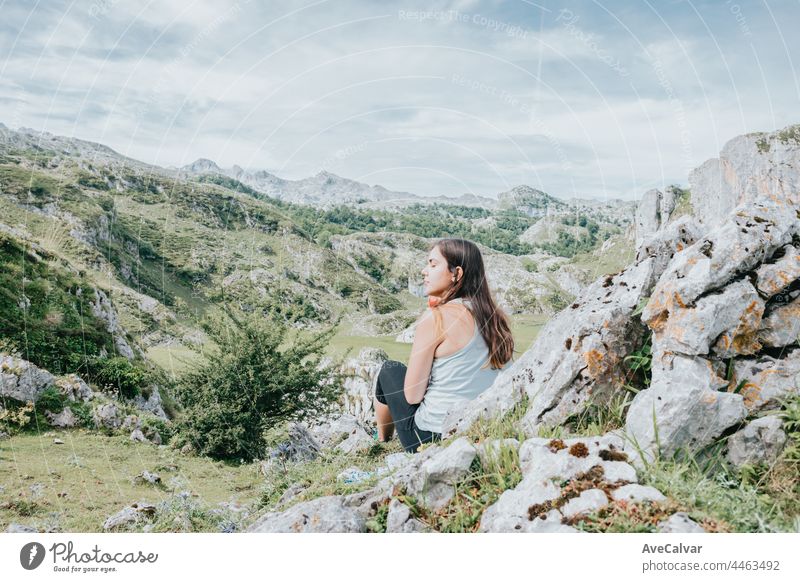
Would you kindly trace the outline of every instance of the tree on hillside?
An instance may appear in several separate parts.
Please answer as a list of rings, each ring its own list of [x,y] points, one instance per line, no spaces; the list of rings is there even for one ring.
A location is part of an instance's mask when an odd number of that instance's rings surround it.
[[[199,453],[218,459],[256,459],[264,456],[263,433],[282,421],[303,419],[325,412],[341,393],[343,379],[339,362],[326,366],[320,366],[325,348],[334,334],[341,317],[330,327],[309,337],[294,337],[287,341],[290,324],[279,317],[255,313],[232,315],[207,326],[207,331],[217,347],[206,358],[205,363],[182,378],[178,387],[178,397],[185,411],[176,424],[182,441],[192,444]]]

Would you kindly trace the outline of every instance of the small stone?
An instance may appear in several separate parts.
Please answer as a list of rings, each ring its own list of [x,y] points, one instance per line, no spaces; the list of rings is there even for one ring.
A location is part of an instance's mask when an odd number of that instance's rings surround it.
[[[706,533],[702,527],[690,518],[686,512],[677,512],[667,519],[658,524],[658,530],[663,533]]]
[[[648,501],[657,502],[665,501],[666,497],[659,491],[653,487],[636,484],[628,484],[611,491],[612,498],[617,501],[640,502]]]
[[[53,443],[54,444],[64,444],[64,441],[58,438],[54,438]]]
[[[156,510],[155,506],[147,502],[140,501],[122,509],[117,513],[107,518],[103,525],[104,531],[110,531],[129,524],[137,523],[145,519],[151,518],[155,516]]]
[[[16,523],[12,523],[6,528],[6,533],[39,533],[39,530],[33,527],[20,524]]]
[[[136,428],[131,432],[130,437],[130,441],[141,442],[148,442],[147,438],[145,437],[143,433],[140,429]]]
[[[137,476],[137,479],[149,483],[153,485],[159,484],[161,483],[161,479],[159,475],[145,470],[141,474]]]

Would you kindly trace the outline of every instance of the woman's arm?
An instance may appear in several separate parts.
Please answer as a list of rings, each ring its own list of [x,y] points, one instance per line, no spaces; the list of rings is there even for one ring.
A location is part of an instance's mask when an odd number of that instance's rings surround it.
[[[417,325],[404,384],[404,394],[408,404],[416,404],[422,401],[427,389],[435,351],[444,338],[437,338],[433,310],[427,310],[423,315]]]

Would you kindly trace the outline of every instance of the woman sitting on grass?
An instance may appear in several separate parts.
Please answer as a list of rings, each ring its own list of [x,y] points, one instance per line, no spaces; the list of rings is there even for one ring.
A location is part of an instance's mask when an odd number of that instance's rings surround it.
[[[481,252],[474,243],[461,239],[441,239],[431,248],[426,266],[422,271],[429,308],[418,321],[408,367],[397,361],[387,360],[378,372],[375,384],[375,407],[379,441],[388,442],[396,428],[401,443],[407,452],[415,452],[420,444],[440,439],[446,412],[475,398],[491,386],[499,372],[512,358],[514,343],[506,315],[494,303],[487,283]]]

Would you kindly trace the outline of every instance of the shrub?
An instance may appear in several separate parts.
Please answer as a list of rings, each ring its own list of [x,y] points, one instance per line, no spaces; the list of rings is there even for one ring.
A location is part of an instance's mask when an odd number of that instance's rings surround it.
[[[89,377],[97,385],[116,392],[120,397],[132,398],[141,393],[143,385],[147,383],[150,378],[148,372],[124,357],[98,358],[91,360]]]
[[[185,411],[175,424],[181,441],[189,442],[201,453],[217,459],[238,459],[251,460],[264,457],[263,433],[281,421],[302,419],[328,410],[340,393],[342,377],[337,367],[323,368],[319,366],[326,345],[335,332],[339,320],[330,328],[306,338],[297,337],[289,346],[282,345],[290,327],[281,317],[252,314],[237,316],[229,314],[229,318],[208,326],[206,331],[219,348],[208,355],[206,364],[182,377],[176,389],[178,398]]]

